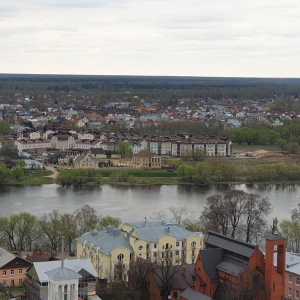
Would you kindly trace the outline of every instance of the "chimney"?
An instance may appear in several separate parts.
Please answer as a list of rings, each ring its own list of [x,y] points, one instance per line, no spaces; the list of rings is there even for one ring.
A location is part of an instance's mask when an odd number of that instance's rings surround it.
[[[186,276],[186,267],[184,266],[182,266],[182,274],[185,278]]]
[[[147,218],[145,217],[144,221],[143,224],[144,222],[144,227],[147,227]]]

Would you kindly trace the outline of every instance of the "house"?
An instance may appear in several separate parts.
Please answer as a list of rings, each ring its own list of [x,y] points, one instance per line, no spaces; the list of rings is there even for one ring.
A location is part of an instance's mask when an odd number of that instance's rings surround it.
[[[206,244],[206,249],[200,250],[196,262],[196,270],[197,274],[195,282],[195,290],[204,294],[216,300],[224,299],[223,294],[229,295],[231,293],[236,293],[241,299],[244,293],[252,293],[252,299],[281,300],[284,296],[284,288],[286,240],[278,234],[274,233],[266,238],[266,247],[265,254],[255,245],[239,241],[235,239],[213,232],[209,232]],[[276,263],[276,269],[274,266],[274,253],[277,253]],[[252,286],[255,281],[255,287]]]
[[[156,266],[154,270],[150,270],[146,276],[146,279],[148,283],[150,298],[150,300],[160,300],[165,299],[165,296],[168,295],[168,299],[179,299],[179,296],[187,289],[193,289],[194,285],[195,271],[195,265],[184,263],[180,265],[163,265]]]
[[[73,166],[76,168],[98,168],[99,160],[99,158],[95,157],[96,156],[89,154],[85,154],[87,155],[76,155],[76,156],[73,161]]]
[[[28,169],[43,169],[43,163],[40,162],[35,160],[29,159],[25,159],[23,160],[25,163],[25,168]]]
[[[29,267],[30,267],[31,263],[25,259],[22,258],[0,247],[0,284],[8,287],[19,286],[23,286],[23,284],[26,278],[26,272]]]
[[[298,253],[287,252],[286,255],[286,265],[285,284],[286,286],[285,291],[285,295],[286,299],[300,299],[300,254]]]
[[[88,259],[73,259],[67,260],[67,259],[62,262],[61,260],[54,261],[34,262],[28,270],[26,274],[27,278],[26,283],[28,291],[29,299],[36,300],[40,300],[57,299],[55,298],[48,298],[48,293],[50,285],[55,285],[55,281],[60,278],[65,284],[69,283],[64,281],[71,280],[74,285],[73,279],[76,279],[78,283],[77,287],[73,286],[74,292],[78,300],[78,295],[83,298],[96,295],[96,283],[98,276],[90,260]]]
[[[146,150],[144,150],[132,155],[132,162],[134,166],[142,168],[151,169],[160,169],[161,167],[161,158],[160,156],[155,154],[150,151]]]
[[[77,257],[91,258],[100,279],[106,279],[110,281],[121,279],[127,281],[130,263],[135,261],[139,258],[152,261],[163,258],[165,253],[171,251],[174,258],[179,263],[184,262],[190,264],[195,262],[198,251],[204,247],[203,234],[189,231],[174,223],[167,226],[164,222],[160,223],[161,221],[151,224],[152,221],[147,221],[146,227],[134,228],[131,222],[127,222],[127,224],[121,225],[119,229],[112,226],[107,226],[105,231],[101,231],[93,230],[76,239],[77,243]]]

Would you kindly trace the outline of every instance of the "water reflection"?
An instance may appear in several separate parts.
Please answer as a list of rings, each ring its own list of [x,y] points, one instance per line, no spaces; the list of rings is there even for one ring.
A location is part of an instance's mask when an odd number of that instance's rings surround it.
[[[253,193],[258,194],[262,197],[269,198],[274,210],[270,218],[271,222],[276,215],[280,219],[289,218],[291,210],[295,208],[300,201],[300,184],[271,184],[267,185],[255,184],[246,184],[236,185],[222,184],[206,186],[194,185],[128,186],[112,185],[73,187],[64,187],[53,184],[54,185],[34,186],[0,186],[0,212],[2,216],[6,216],[25,211],[40,216],[57,208],[60,212],[72,212],[86,204],[88,204],[95,208],[98,213],[102,215],[112,215],[120,218],[124,220],[136,220],[145,217],[150,218],[155,211],[162,210],[168,212],[170,207],[187,206],[190,211],[193,211],[200,215],[208,197],[217,194],[221,194],[231,189],[239,189],[249,193]]]

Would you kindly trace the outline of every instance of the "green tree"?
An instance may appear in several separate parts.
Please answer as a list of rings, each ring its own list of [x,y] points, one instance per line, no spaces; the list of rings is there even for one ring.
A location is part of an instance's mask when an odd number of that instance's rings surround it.
[[[9,159],[14,159],[18,158],[18,151],[17,147],[13,141],[9,140],[6,140],[1,142],[0,155],[1,156],[2,156]]]
[[[104,228],[107,226],[115,226],[116,228],[121,224],[121,220],[119,218],[110,216],[111,215],[106,215],[108,216],[100,217],[99,224],[99,229],[103,229]]]
[[[99,223],[99,218],[96,213],[96,210],[92,207],[87,204],[84,205],[84,206],[79,209],[75,212],[75,216],[78,227],[79,235],[81,235],[86,232],[90,231],[98,227]]]
[[[11,173],[9,169],[8,169],[6,165],[2,164],[0,164],[0,184],[5,184],[10,181],[11,177]]]
[[[132,148],[130,143],[125,141],[122,141],[117,144],[117,151],[121,156],[122,157],[131,157],[132,155]]]
[[[17,215],[13,215],[7,218],[0,218],[0,230],[5,238],[5,242],[8,248],[13,251],[17,251],[32,250],[33,242],[37,241],[40,235],[40,233],[38,225],[38,221],[36,217],[24,212]]]
[[[10,123],[8,123],[4,121],[0,121],[0,134],[4,134],[12,132],[11,131],[9,124]]]

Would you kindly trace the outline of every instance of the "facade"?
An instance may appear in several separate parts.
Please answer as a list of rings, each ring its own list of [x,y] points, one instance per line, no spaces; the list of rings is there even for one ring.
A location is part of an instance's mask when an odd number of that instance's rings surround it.
[[[201,292],[215,300],[219,300],[223,299],[222,294],[236,293],[239,298],[243,299],[243,293],[252,294],[252,299],[267,300],[279,300],[283,299],[285,285],[284,281],[285,265],[286,240],[277,234],[273,234],[266,239],[266,250],[264,255],[259,249],[258,246],[236,240],[232,238],[213,232],[209,232],[206,244],[206,249],[200,251],[197,258],[196,267],[197,276],[195,282],[195,290]],[[274,261],[275,253],[277,253],[276,260],[276,269],[274,266]],[[255,287],[252,285],[255,281]]]
[[[130,222],[121,225],[119,230],[109,225],[105,231],[94,231],[87,233],[76,239],[77,241],[77,258],[81,257],[90,258],[97,272],[100,279],[115,280],[128,280],[128,272],[130,263],[135,261],[138,258],[153,261],[164,259],[166,253],[171,251],[174,258],[178,264],[184,262],[190,264],[195,262],[198,251],[204,247],[204,243],[202,234],[188,231],[177,224],[170,224],[167,226],[156,221],[156,224],[151,224],[151,221],[147,221],[145,228],[134,228]]]
[[[132,155],[132,162],[134,166],[142,168],[151,169],[160,169],[161,167],[161,157],[157,155],[152,152],[147,150],[144,150]]]
[[[73,162],[73,166],[76,168],[98,168],[99,160],[100,162],[99,158],[96,157],[92,155],[88,154],[84,155],[78,155],[74,158]]]
[[[18,256],[13,254],[6,250],[0,247],[0,284],[1,284],[8,287],[19,286],[23,286],[24,282],[26,278],[26,272],[29,267],[30,267],[31,263],[28,261]]]
[[[27,277],[26,282],[28,291],[29,299],[34,300],[49,300],[48,295],[49,287],[51,287],[50,296],[57,292],[62,293],[67,292],[68,290],[62,290],[59,286],[69,285],[69,291],[72,289],[77,296],[76,300],[78,299],[78,295],[82,297],[82,298],[96,295],[96,288],[97,274],[90,260],[88,259],[74,259],[70,260],[64,260],[63,267],[66,270],[62,270],[61,261],[56,261],[34,262],[28,270],[26,274]],[[77,287],[72,284],[74,284],[73,279],[77,279]],[[58,277],[59,273],[65,276]],[[78,274],[75,277],[74,273]],[[61,282],[57,282],[58,279]],[[49,299],[55,299],[54,297]]]
[[[285,283],[286,287],[285,292],[285,298],[290,300],[295,299],[297,300],[300,299],[300,255],[299,253],[295,253],[287,252],[286,259],[286,266]]]

